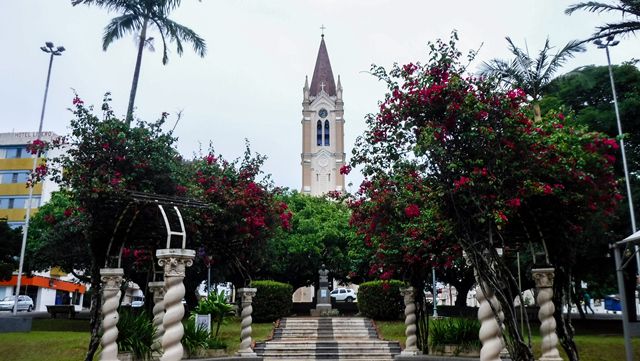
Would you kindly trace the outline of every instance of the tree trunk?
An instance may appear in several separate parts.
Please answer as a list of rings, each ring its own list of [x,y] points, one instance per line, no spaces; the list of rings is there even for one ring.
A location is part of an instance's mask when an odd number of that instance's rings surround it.
[[[91,267],[91,288],[92,292],[91,297],[90,320],[90,333],[91,337],[87,353],[84,361],[92,361],[100,343],[101,312],[101,287],[100,268],[97,262],[94,262]]]
[[[472,277],[468,279],[463,277],[462,281],[453,283],[451,284],[456,288],[457,294],[455,305],[457,308],[464,309],[467,305],[466,300],[467,302],[467,295],[472,286],[475,284],[475,278]]]
[[[571,323],[571,318],[569,313],[565,318],[563,311],[564,299],[569,305],[571,302],[571,298],[566,294],[567,290],[571,290],[570,275],[563,267],[556,267],[553,289],[553,302],[556,307],[555,309],[554,316],[557,325],[556,332],[561,345],[569,358],[569,361],[579,361],[580,359],[576,344],[573,339],[575,331]],[[578,302],[576,304],[582,315],[582,311]],[[576,295],[574,291],[572,295]]]
[[[541,115],[541,111],[539,103],[535,102],[533,103],[534,115],[534,120],[537,121],[541,121],[542,119]]]
[[[141,67],[141,63],[144,46],[146,39],[146,33],[148,21],[149,19],[145,18],[143,24],[139,40],[138,48],[138,52],[134,72],[128,105],[126,119],[129,125],[133,119],[133,112],[135,100],[139,77]]]

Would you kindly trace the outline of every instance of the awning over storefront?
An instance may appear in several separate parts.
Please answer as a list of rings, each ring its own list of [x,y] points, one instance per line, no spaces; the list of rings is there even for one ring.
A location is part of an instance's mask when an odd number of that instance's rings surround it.
[[[21,281],[21,286],[33,286],[71,292],[78,292],[82,294],[86,293],[86,287],[79,283],[70,282],[42,276],[34,276],[30,277],[23,275]],[[7,281],[0,281],[0,286],[15,286],[17,283],[17,275],[13,275],[11,279]]]

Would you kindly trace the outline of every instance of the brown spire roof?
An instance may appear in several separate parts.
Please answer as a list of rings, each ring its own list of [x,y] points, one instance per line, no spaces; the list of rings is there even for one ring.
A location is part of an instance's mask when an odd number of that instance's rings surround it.
[[[324,39],[324,35],[322,37],[313,75],[310,88],[310,96],[317,96],[323,88],[329,96],[336,96],[336,87]]]

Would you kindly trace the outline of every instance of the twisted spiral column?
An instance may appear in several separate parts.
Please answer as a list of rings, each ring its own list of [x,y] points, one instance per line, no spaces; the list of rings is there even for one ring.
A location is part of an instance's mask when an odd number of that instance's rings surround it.
[[[480,353],[480,361],[501,361],[500,354],[504,346],[502,338],[501,327],[497,321],[492,306],[497,312],[499,316],[502,312],[500,306],[493,293],[485,286],[486,294],[483,290],[479,283],[476,289],[476,298],[479,303],[478,318],[481,324],[479,335],[482,346]]]
[[[252,345],[252,336],[251,338],[252,330],[251,326],[252,324],[252,319],[251,315],[253,310],[252,307],[252,298],[256,295],[257,289],[255,288],[239,288],[238,292],[241,298],[242,311],[241,314],[241,343],[238,351],[238,355],[244,357],[254,357],[256,354],[251,347]]]
[[[120,301],[120,289],[124,272],[122,268],[104,268],[100,270],[102,286],[102,303],[101,307],[102,319],[102,335],[101,339],[102,351],[100,357],[100,361],[118,361],[118,348],[117,344],[118,330],[117,325],[119,317],[117,309]]]
[[[416,319],[415,291],[413,287],[407,287],[400,290],[401,293],[404,298],[405,308],[405,325],[406,345],[405,349],[401,353],[401,355],[417,355],[421,353],[417,346],[416,325]]]
[[[183,284],[186,267],[192,266],[195,255],[195,250],[181,249],[162,249],[156,251],[159,265],[164,268],[164,283],[165,287],[164,304],[165,311],[162,324],[165,333],[161,337],[163,353],[159,361],[178,361],[182,359],[184,351],[181,342],[184,333],[184,329],[181,321],[184,315],[184,308],[181,302],[185,293],[185,288]]]
[[[556,322],[554,317],[555,307],[552,301],[553,295],[554,268],[541,268],[539,269],[532,269],[532,274],[535,281],[538,292],[537,301],[539,305],[539,309],[538,316],[541,323],[540,330],[542,341],[541,346],[542,350],[541,354],[540,361],[562,361],[557,348],[558,340],[556,333]]]
[[[164,280],[159,282],[148,282],[149,289],[153,294],[154,307],[153,308],[153,325],[156,330],[152,345],[153,352],[160,354],[162,351],[162,335],[164,334],[163,319],[165,312],[164,302],[165,290]]]

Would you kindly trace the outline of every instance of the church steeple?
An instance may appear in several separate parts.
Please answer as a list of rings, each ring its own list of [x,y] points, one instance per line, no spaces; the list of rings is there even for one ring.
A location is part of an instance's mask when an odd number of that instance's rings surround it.
[[[330,96],[336,96],[336,87],[327,50],[323,34],[321,40],[310,88],[310,96],[317,96],[323,90]]]
[[[323,34],[310,86],[306,77],[303,89],[302,116],[302,150],[301,155],[302,177],[302,193],[317,196],[333,191],[344,192],[345,188],[345,178],[339,171],[346,161],[346,155],[344,149],[344,114],[343,89],[339,77],[336,85],[331,67]],[[320,29],[324,30],[324,26]]]

